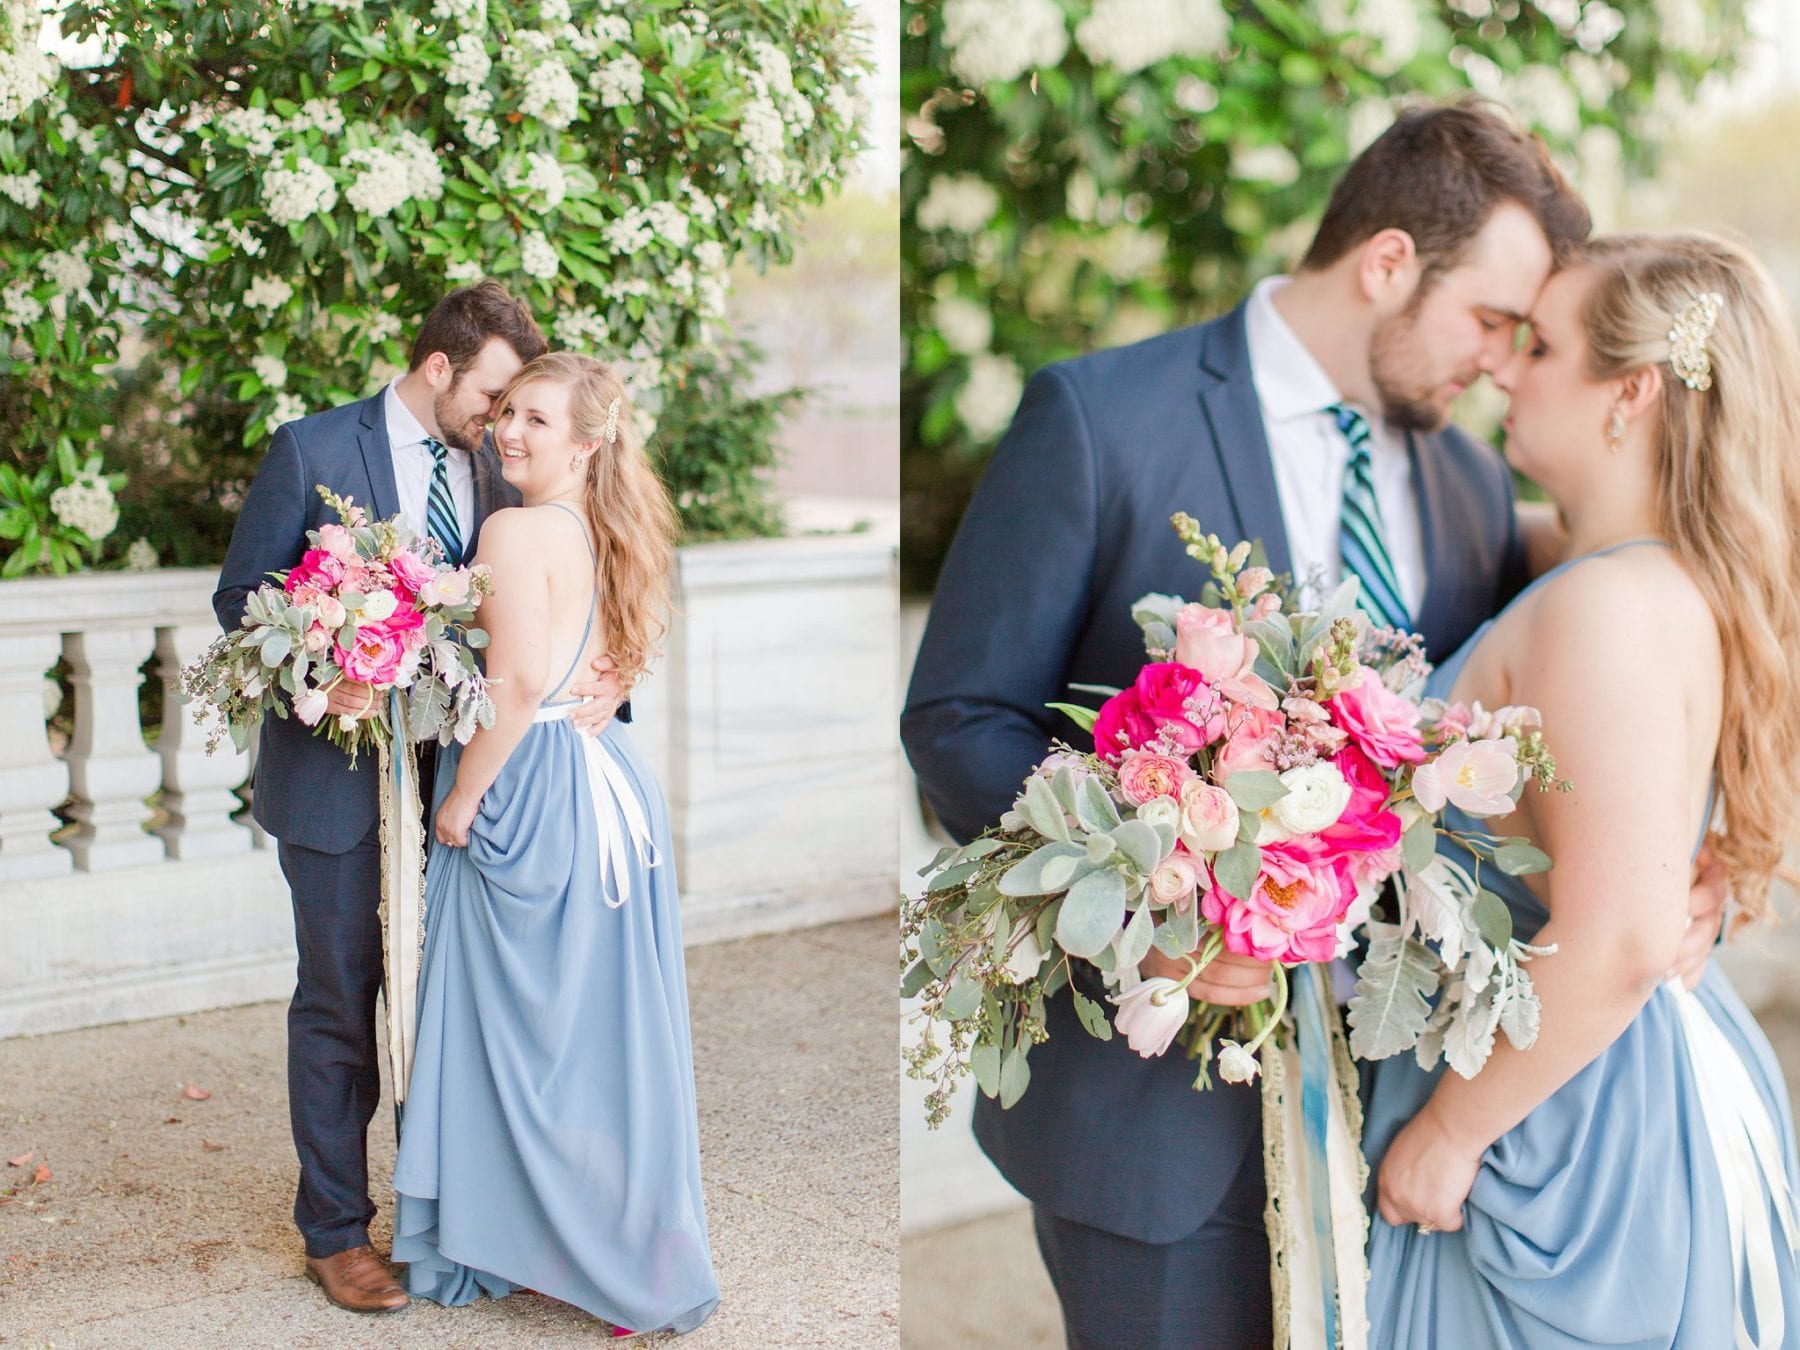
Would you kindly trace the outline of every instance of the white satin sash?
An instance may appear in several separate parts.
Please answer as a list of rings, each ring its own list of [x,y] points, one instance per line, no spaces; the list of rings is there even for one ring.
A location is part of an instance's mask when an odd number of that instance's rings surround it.
[[[578,735],[585,756],[603,871],[603,896],[607,905],[617,909],[630,898],[630,875],[628,847],[645,867],[653,868],[661,862],[642,806],[624,772],[598,736]],[[564,720],[581,704],[577,701],[540,706],[532,720],[536,723]]]
[[[1776,1235],[1768,1213],[1772,1205],[1783,1229],[1781,1239],[1789,1253],[1800,1246],[1800,1217],[1786,1169],[1779,1134],[1738,1053],[1697,997],[1673,978],[1664,984],[1674,1001],[1687,1042],[1703,1116],[1724,1190],[1728,1230],[1740,1300],[1735,1313],[1735,1344],[1738,1350],[1762,1350],[1782,1344],[1786,1321],[1777,1258]],[[1758,1335],[1749,1334],[1741,1298],[1747,1274],[1750,1307],[1755,1311]]]

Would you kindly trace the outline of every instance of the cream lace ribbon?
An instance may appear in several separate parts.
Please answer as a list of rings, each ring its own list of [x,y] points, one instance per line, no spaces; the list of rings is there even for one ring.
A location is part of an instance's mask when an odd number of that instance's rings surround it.
[[[404,701],[396,691],[390,695],[389,717],[392,739],[378,748],[381,861],[381,899],[379,911],[383,937],[386,1015],[390,1061],[396,1103],[404,1103],[415,1053],[418,974],[425,933],[424,879],[425,859],[423,821],[413,749],[406,725]]]
[[[629,848],[641,864],[653,868],[660,862],[643,808],[622,769],[598,736],[579,735],[586,762],[601,856],[604,861],[603,878],[603,895],[608,907],[619,908],[630,898]],[[580,703],[570,702],[541,706],[534,717],[534,724],[565,719]]]
[[[1761,1350],[1782,1344],[1786,1322],[1777,1255],[1777,1237],[1768,1212],[1772,1204],[1782,1230],[1779,1240],[1790,1255],[1800,1244],[1800,1217],[1785,1166],[1779,1134],[1740,1057],[1698,998],[1673,978],[1664,984],[1674,1002],[1686,1040],[1701,1109],[1722,1184],[1739,1302],[1735,1310],[1735,1344],[1738,1350]],[[1759,1334],[1751,1336],[1744,1315],[1743,1294],[1746,1278]]]

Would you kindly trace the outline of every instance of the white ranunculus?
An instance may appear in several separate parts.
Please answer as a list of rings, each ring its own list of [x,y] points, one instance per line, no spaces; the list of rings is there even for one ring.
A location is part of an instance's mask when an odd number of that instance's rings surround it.
[[[1023,389],[1023,377],[1018,364],[1009,358],[981,352],[971,358],[967,379],[954,398],[954,407],[965,428],[973,439],[984,442],[998,437],[1009,425]]]
[[[358,622],[380,623],[391,617],[398,606],[398,598],[393,591],[385,588],[376,590],[366,596],[358,611]]]
[[[1221,1040],[1217,1056],[1221,1079],[1228,1083],[1241,1084],[1253,1081],[1259,1075],[1259,1065],[1255,1055],[1240,1043],[1232,1040]]]
[[[1336,766],[1325,760],[1314,764],[1288,770],[1280,775],[1280,780],[1289,790],[1287,795],[1274,803],[1271,810],[1281,825],[1294,834],[1313,834],[1328,828],[1337,822],[1352,797],[1352,789]]]
[[[1068,37],[1062,11],[1052,0],[945,0],[943,8],[943,40],[950,53],[950,70],[971,86],[1016,79],[1030,69],[1058,65],[1067,51]]]

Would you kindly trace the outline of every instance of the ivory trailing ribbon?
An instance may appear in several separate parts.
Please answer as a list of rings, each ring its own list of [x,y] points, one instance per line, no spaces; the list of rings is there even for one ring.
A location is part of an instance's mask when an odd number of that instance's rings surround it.
[[[399,691],[391,691],[389,709],[391,736],[379,743],[381,871],[380,913],[383,937],[388,1044],[396,1104],[405,1102],[415,1048],[418,976],[425,932],[424,878],[425,860],[424,820],[412,743],[406,724],[404,703]]]
[[[595,819],[607,906],[620,908],[630,897],[629,848],[643,865],[653,869],[660,861],[643,808],[624,772],[599,736],[577,734],[583,750]],[[566,719],[579,703],[571,702],[540,706],[533,721],[539,723]]]
[[[1369,1168],[1360,1151],[1361,1116],[1356,1077],[1321,968],[1309,963],[1293,970],[1292,1025],[1264,1050],[1262,1072],[1267,1205],[1265,1215],[1271,1251],[1276,1350],[1368,1350],[1366,1307],[1368,1219],[1363,1198]]]

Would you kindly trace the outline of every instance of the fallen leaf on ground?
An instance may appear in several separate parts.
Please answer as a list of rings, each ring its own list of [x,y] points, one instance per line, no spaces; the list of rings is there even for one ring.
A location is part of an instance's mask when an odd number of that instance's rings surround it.
[[[208,1140],[203,1140],[202,1145],[203,1151],[211,1152],[222,1151],[226,1146],[222,1143],[218,1143]]]
[[[35,1170],[33,1177],[33,1184],[45,1184],[52,1179],[52,1169],[45,1163],[40,1163]]]
[[[165,1119],[164,1124],[167,1125],[173,1125],[182,1123],[180,1117],[172,1116]]]
[[[7,1160],[9,1166],[17,1167],[21,1167],[25,1165],[31,1160],[34,1155],[34,1151],[29,1151],[24,1154]]]
[[[184,1095],[191,1100],[202,1101],[209,1099],[212,1095],[210,1091],[190,1083],[185,1086]]]

